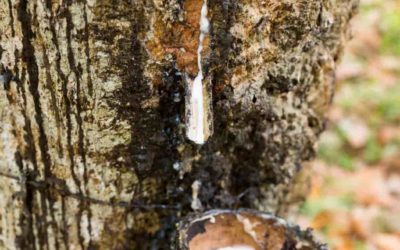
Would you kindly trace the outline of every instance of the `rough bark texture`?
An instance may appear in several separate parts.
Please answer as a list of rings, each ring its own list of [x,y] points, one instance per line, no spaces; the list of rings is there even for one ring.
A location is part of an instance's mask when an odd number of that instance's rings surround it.
[[[1,59],[0,94],[0,249],[168,249],[175,230],[175,223],[194,210],[245,207],[285,215],[292,204],[298,202],[302,189],[296,184],[301,163],[313,157],[317,138],[324,127],[324,113],[333,95],[335,65],[348,34],[348,23],[356,8],[357,0],[208,0],[211,29],[205,44],[203,65],[207,81],[213,94],[214,134],[203,147],[195,145],[184,139],[184,75],[194,76],[198,72],[196,67],[201,0],[31,0],[0,0],[0,55]]]

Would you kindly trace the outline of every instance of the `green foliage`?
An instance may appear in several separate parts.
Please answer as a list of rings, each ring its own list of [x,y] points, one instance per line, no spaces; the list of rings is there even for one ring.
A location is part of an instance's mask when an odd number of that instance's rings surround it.
[[[355,247],[354,245],[355,250],[367,250],[367,246],[366,246],[365,242],[359,240],[355,240]]]
[[[391,54],[400,55],[400,15],[397,10],[391,10],[386,13],[385,14],[385,18],[382,23],[381,28],[384,34],[382,38],[382,52],[387,54]]]
[[[400,122],[400,82],[398,82],[396,86],[389,91],[385,92],[385,94],[380,96],[378,106],[377,108],[379,113],[381,116],[381,118],[386,120],[386,122],[396,122],[396,121]],[[400,36],[398,39],[399,49],[400,47]]]
[[[379,160],[381,160],[383,154],[383,150],[382,146],[378,144],[377,140],[374,138],[370,138],[368,141],[363,153],[363,157],[367,163],[371,164],[379,162]]]
[[[351,194],[347,194],[349,195],[345,195],[336,197],[320,197],[322,198],[317,200],[315,199],[306,201],[301,208],[301,213],[306,215],[309,216],[313,217],[320,213],[324,211],[335,210],[333,211],[344,210],[350,210],[354,203],[353,198]]]
[[[344,169],[349,170],[349,171],[354,169],[353,166],[353,160],[352,156],[340,148],[332,148],[328,146],[325,145],[320,147],[318,155],[320,159],[322,159],[328,163],[332,164],[336,164],[343,168]]]

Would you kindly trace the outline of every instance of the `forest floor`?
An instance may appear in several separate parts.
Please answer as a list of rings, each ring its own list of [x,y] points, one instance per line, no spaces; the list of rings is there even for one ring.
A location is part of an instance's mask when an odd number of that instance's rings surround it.
[[[353,38],[348,44],[337,72],[337,90],[334,103],[328,115],[329,121],[327,130],[321,137],[317,160],[311,163],[313,173],[312,178],[311,192],[296,221],[304,227],[313,227],[321,240],[328,243],[331,250],[400,250],[400,0],[361,0],[361,7],[359,13],[352,22]]]

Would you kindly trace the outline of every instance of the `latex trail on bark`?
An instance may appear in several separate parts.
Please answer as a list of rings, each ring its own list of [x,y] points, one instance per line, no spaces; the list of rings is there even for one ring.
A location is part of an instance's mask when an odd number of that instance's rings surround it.
[[[208,94],[206,80],[203,74],[202,65],[202,55],[204,39],[205,39],[209,31],[209,21],[207,17],[207,1],[205,0],[202,5],[200,19],[200,26],[199,45],[197,50],[198,70],[197,76],[192,80],[188,75],[186,78],[187,85],[186,104],[186,132],[188,139],[189,139],[197,144],[204,144],[212,133],[212,116],[210,103],[211,95]]]

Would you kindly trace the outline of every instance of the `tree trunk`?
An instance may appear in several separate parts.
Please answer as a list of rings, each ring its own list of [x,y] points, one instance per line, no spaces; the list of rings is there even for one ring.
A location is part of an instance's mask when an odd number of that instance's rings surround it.
[[[324,113],[331,101],[334,89],[334,70],[344,42],[348,37],[348,23],[356,8],[357,0],[209,0],[205,3],[201,0],[61,0],[0,0],[0,249],[168,249],[175,232],[175,224],[191,212],[200,212],[216,208],[250,208],[285,216],[304,196],[306,183],[299,173],[303,162],[313,158],[318,136],[324,128]],[[190,82],[199,72],[197,61],[200,54],[205,88],[211,105],[213,133],[202,146],[192,142],[185,136]],[[203,51],[198,53],[202,4],[207,4],[210,28],[203,42]]]

